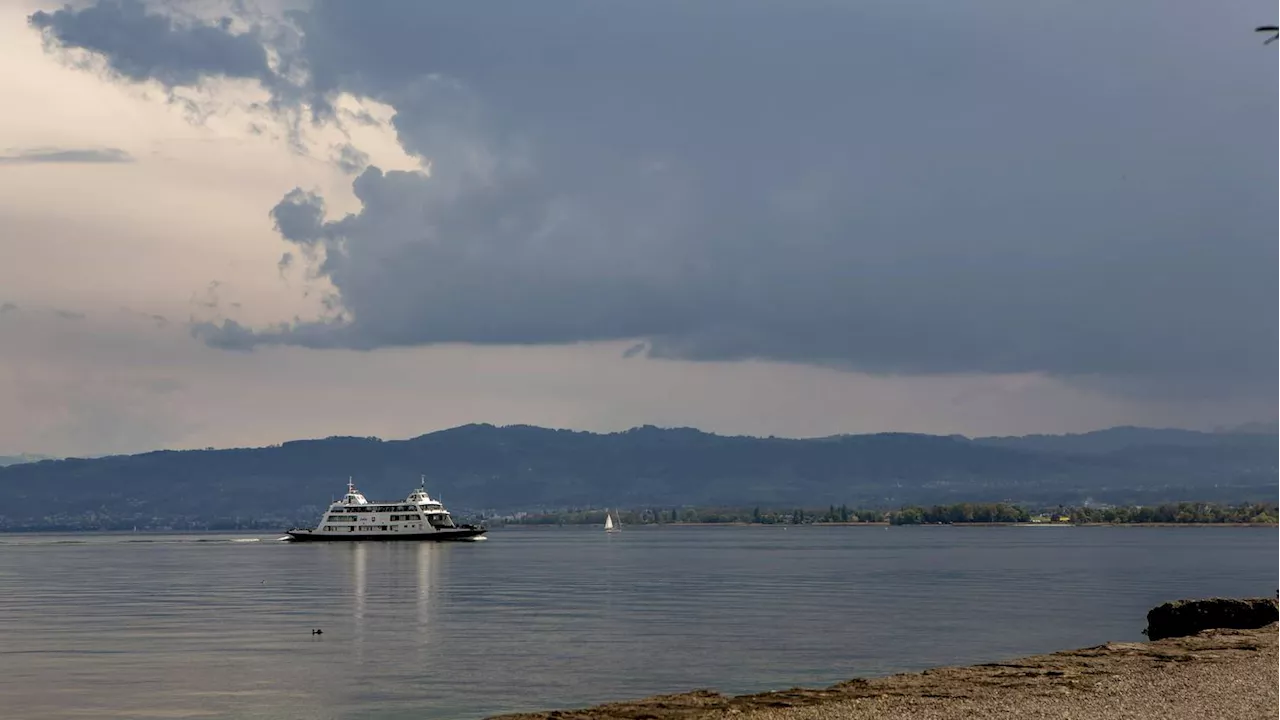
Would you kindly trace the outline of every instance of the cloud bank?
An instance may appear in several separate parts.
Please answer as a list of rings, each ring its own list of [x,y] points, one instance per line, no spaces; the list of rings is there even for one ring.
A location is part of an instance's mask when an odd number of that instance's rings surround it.
[[[13,150],[0,155],[0,165],[42,164],[57,163],[130,163],[135,161],[132,155],[125,151],[117,148],[87,149],[65,149],[37,148],[39,149]]]
[[[903,374],[1036,372],[1097,383],[1118,392],[1245,394],[1276,391],[1276,215],[1276,63],[1250,40],[1251,8],[1188,5],[1173,12],[1156,0],[1035,7],[995,0],[970,5],[802,0],[786,3],[599,2],[370,4],[317,0],[268,31],[250,17],[178,19],[164,3],[101,0],[86,7],[34,13],[29,20],[53,46],[93,52],[120,78],[183,87],[222,77],[257,80],[281,105],[333,119],[332,100],[343,92],[389,104],[400,144],[431,171],[383,171],[353,146],[338,149],[362,209],[345,217],[329,218],[324,198],[299,187],[268,212],[295,257],[334,287],[329,316],[257,329],[225,321],[192,328],[211,346],[236,349],[272,344],[366,349],[451,342],[525,345],[636,338],[651,356],[687,359],[759,358]]]

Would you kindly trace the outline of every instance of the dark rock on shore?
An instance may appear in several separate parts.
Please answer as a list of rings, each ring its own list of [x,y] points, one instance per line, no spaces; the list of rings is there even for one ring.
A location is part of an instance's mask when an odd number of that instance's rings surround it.
[[[1212,598],[1200,600],[1181,600],[1161,605],[1148,612],[1146,634],[1150,640],[1188,636],[1210,629],[1256,629],[1277,622],[1280,610],[1275,599],[1267,598],[1232,599],[1228,598]]]

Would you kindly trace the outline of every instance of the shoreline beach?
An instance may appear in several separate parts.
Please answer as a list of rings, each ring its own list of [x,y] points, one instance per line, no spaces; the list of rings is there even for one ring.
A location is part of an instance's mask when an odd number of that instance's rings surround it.
[[[1277,697],[1277,626],[1274,622],[1264,628],[1208,630],[1195,635],[1147,642],[1118,643],[964,667],[947,667],[870,679],[855,679],[821,689],[799,688],[733,697],[706,690],[600,705],[592,708],[500,715],[489,720],[694,720],[725,718],[742,720],[895,719],[948,720],[962,718],[1095,718],[1158,719],[1275,718],[1280,710]]]

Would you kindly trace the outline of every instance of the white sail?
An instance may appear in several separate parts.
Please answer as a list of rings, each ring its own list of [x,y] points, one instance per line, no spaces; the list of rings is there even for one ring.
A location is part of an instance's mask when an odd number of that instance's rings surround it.
[[[610,514],[606,512],[605,529],[607,531],[611,531],[615,528]]]

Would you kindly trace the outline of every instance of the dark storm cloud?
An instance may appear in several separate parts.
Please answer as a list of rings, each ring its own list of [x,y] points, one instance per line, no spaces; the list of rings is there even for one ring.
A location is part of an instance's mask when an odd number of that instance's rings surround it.
[[[135,159],[127,152],[117,148],[79,149],[37,148],[24,150],[10,151],[0,155],[0,165],[33,164],[66,163],[131,163]]]
[[[289,193],[272,209],[270,214],[275,224],[275,229],[287,240],[301,244],[310,244],[315,242],[323,229],[325,208],[323,198],[313,193],[304,192],[300,188],[296,188]]]
[[[344,143],[336,148],[335,164],[344,172],[350,174],[358,174],[370,165],[370,156],[349,143]]]
[[[140,0],[104,0],[78,9],[68,5],[53,12],[38,11],[29,17],[29,23],[56,45],[95,52],[105,58],[112,71],[129,80],[156,80],[170,86],[194,84],[209,76],[256,79],[269,86],[275,83],[276,77],[269,65],[266,49],[256,32],[236,32],[231,18],[222,18],[209,22],[180,23],[167,15],[152,11]]]
[[[212,346],[246,348],[266,343],[363,348],[443,342],[540,343],[637,338],[656,356],[701,359],[767,358],[891,373],[1038,371],[1132,387],[1268,391],[1276,384],[1276,104],[1274,59],[1249,41],[1252,17],[1269,9],[1156,2],[1035,5],[994,0],[969,5],[802,0],[786,3],[593,2],[371,4],[321,0],[294,18],[302,40],[290,62],[307,70],[305,97],[347,92],[389,103],[402,147],[431,162],[431,175],[368,168],[353,181],[360,212],[326,221],[323,197],[295,189],[270,212],[279,230],[338,290],[341,313],[324,321],[253,330],[231,322],[194,328]],[[259,78],[250,35],[223,66],[195,48],[188,28],[136,22],[94,45],[65,32],[56,37],[171,84],[214,73]],[[205,25],[222,43],[233,34]]]

